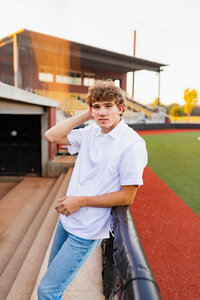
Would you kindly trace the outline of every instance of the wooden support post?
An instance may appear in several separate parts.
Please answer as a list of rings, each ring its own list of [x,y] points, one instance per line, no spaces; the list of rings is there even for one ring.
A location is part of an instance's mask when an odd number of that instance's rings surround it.
[[[19,86],[19,55],[17,39],[17,35],[15,34],[13,37],[13,61],[14,77],[14,86],[18,88]]]

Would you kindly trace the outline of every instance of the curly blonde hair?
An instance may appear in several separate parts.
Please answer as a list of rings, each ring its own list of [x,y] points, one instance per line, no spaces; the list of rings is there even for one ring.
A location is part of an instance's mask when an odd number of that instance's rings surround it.
[[[125,106],[125,98],[123,94],[121,89],[115,86],[114,82],[111,80],[96,80],[94,84],[90,88],[89,86],[88,93],[86,99],[87,104],[88,104],[90,108],[94,102],[98,102],[114,100],[117,106]]]

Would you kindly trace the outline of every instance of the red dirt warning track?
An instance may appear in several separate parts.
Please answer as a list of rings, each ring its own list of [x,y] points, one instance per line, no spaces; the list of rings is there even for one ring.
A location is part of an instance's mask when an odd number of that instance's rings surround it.
[[[138,192],[134,203],[131,209],[134,220],[145,252],[156,280],[161,290],[161,295],[163,300],[200,300],[200,219],[173,191],[147,166],[144,172],[144,179],[145,185],[140,188]]]
[[[148,166],[144,173],[144,179],[145,185],[140,188],[138,192],[134,203],[131,209],[133,217],[145,251],[153,273],[161,291],[162,300],[200,300],[200,218],[172,191]],[[136,131],[141,135],[177,133],[192,131],[200,131],[200,129],[164,129],[160,130],[150,130]]]

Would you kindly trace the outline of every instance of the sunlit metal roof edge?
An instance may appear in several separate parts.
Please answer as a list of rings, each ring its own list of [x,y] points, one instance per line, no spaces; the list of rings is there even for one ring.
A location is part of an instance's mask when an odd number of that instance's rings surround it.
[[[58,102],[42,96],[37,95],[19,88],[0,82],[0,100],[2,98],[10,100],[22,102],[36,105],[50,107],[58,107]]]

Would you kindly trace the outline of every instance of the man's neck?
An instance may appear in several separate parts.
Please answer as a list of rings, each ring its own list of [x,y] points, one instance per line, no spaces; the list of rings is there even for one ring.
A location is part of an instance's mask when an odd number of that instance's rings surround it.
[[[103,128],[101,129],[104,134],[106,134],[110,132],[118,125],[121,120],[120,118],[116,123],[115,123],[109,128]]]

